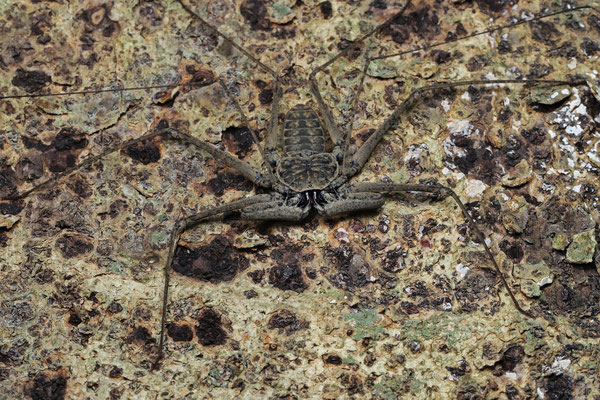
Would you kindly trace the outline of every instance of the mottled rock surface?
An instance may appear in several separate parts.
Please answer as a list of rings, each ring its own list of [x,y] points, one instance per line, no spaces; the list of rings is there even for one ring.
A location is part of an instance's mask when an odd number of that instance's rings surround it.
[[[453,187],[479,224],[519,303],[540,317],[534,320],[518,313],[454,200],[415,194],[392,196],[380,211],[325,220],[315,216],[299,224],[240,222],[235,214],[188,230],[177,243],[176,270],[171,272],[165,355],[159,370],[150,369],[157,352],[165,264],[171,231],[177,218],[262,191],[203,151],[161,136],[118,151],[22,199],[0,201],[0,399],[248,398],[507,399],[535,398],[574,399],[599,397],[600,288],[598,243],[600,150],[598,84],[600,16],[584,10],[404,55],[372,61],[360,90],[366,59],[463,36],[555,8],[555,2],[481,1],[417,1],[384,31],[326,68],[316,79],[343,133],[352,130],[351,149],[359,147],[413,89],[438,82],[477,79],[588,79],[592,88],[557,86],[543,90],[512,84],[490,87],[471,85],[430,91],[386,134],[356,181],[438,183]],[[0,1],[0,95],[77,91],[223,80],[263,141],[266,136],[274,94],[273,77],[189,16],[177,1],[9,1]],[[218,83],[198,88],[180,87],[49,97],[0,99],[0,199],[16,195],[110,147],[169,126],[209,142],[260,168],[259,149]],[[306,80],[311,70],[402,8],[402,1],[184,0],[204,18],[283,76],[282,115],[297,103],[317,107]],[[586,231],[585,247],[578,235]]]

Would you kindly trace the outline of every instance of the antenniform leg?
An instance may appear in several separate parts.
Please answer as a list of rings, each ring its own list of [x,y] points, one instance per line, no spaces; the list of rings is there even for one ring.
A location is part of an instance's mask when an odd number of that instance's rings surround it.
[[[262,194],[231,202],[231,203],[211,208],[194,215],[181,219],[176,222],[171,234],[168,247],[168,254],[164,269],[164,285],[160,329],[160,333],[157,358],[154,363],[153,368],[157,367],[163,355],[163,350],[165,335],[168,294],[171,267],[173,260],[176,247],[180,236],[184,231],[193,227],[215,216],[240,210],[242,219],[257,220],[275,220],[298,221],[305,217],[309,213],[309,208],[292,207],[285,204],[285,198],[279,194]]]
[[[448,195],[452,197],[460,208],[470,227],[484,247],[486,254],[492,263],[517,310],[523,314],[531,318],[536,318],[530,311],[524,310],[517,301],[491,251],[488,246],[484,235],[479,228],[476,222],[469,213],[467,209],[456,193],[451,189],[442,185],[412,184],[397,184],[375,183],[366,183],[355,185],[353,189],[357,194],[374,193],[413,192],[421,192],[438,194],[443,195]]]
[[[129,140],[109,148],[97,155],[88,157],[78,165],[67,170],[56,174],[44,182],[40,183],[25,191],[14,195],[5,196],[5,199],[12,200],[24,198],[33,192],[47,187],[54,184],[61,179],[81,169],[89,166],[107,156],[118,151],[143,141],[149,140],[157,136],[163,136],[171,139],[183,141],[205,151],[213,156],[219,161],[237,170],[256,185],[267,188],[271,187],[271,182],[269,178],[258,171],[250,165],[225,151],[220,149],[215,146],[175,129],[167,128],[144,135],[138,138]]]
[[[517,84],[530,84],[535,83],[540,84],[577,86],[588,84],[583,80],[568,81],[550,80],[539,80],[535,79],[527,80],[499,79],[501,80],[475,80],[452,82],[436,84],[415,89],[408,96],[393,112],[390,116],[386,118],[376,131],[369,137],[352,157],[345,167],[343,173],[349,178],[358,173],[363,167],[370,157],[373,151],[383,136],[399,119],[400,115],[415,105],[423,96],[425,92],[445,88],[450,88],[462,86],[468,86],[502,84],[510,83]]]
[[[328,131],[334,144],[334,155],[339,158],[343,156],[343,151],[345,140],[338,126],[335,122],[331,110],[325,103],[319,90],[316,79],[316,75],[334,62],[339,58],[345,55],[358,45],[363,42],[368,38],[378,32],[390,25],[394,20],[403,14],[405,10],[409,7],[411,1],[407,1],[403,8],[382,24],[379,25],[354,42],[349,45],[327,61],[313,70],[309,75],[309,79],[311,90],[317,101],[320,110],[325,120],[325,124]],[[350,135],[349,131],[346,136]]]

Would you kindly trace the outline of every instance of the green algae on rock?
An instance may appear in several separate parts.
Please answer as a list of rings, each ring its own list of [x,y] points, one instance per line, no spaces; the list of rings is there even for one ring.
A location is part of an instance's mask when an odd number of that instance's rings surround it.
[[[571,243],[567,249],[567,261],[576,264],[582,264],[591,263],[593,260],[594,253],[597,243],[595,237],[595,230],[589,230],[573,235]]]

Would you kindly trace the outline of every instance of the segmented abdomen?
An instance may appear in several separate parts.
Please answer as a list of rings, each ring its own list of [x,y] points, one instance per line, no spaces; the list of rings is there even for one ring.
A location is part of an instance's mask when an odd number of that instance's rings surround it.
[[[295,105],[287,114],[284,122],[282,147],[284,152],[289,155],[310,155],[324,152],[324,145],[325,141],[324,132],[317,114],[309,107],[302,105]]]

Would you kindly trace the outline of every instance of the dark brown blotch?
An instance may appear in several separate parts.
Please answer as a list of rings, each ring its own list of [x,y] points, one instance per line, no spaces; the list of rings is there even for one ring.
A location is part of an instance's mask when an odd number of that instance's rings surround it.
[[[4,168],[0,170],[0,199],[8,199],[18,195],[17,187],[15,183],[17,181],[17,177],[14,170],[9,167]],[[8,206],[3,203],[4,209],[8,210]]]
[[[584,54],[584,55],[589,56],[587,57],[593,56],[598,52],[600,51],[600,44],[588,38],[584,38],[581,45],[581,48]]]
[[[219,235],[209,244],[193,250],[183,246],[178,246],[175,252],[173,263],[173,270],[186,276],[194,278],[205,282],[218,283],[232,280],[238,272],[246,269],[249,265],[249,260],[242,254],[232,249],[232,242],[227,238]]]
[[[88,142],[84,134],[69,127],[65,127],[67,128],[62,128],[52,141],[51,145],[57,152],[68,151],[85,148],[87,146]]]
[[[87,198],[91,196],[93,192],[89,185],[84,181],[80,179],[76,179],[75,181],[71,182],[67,182],[67,186],[70,189],[81,198]]]
[[[531,23],[532,27],[533,39],[540,42],[544,43],[548,45],[555,46],[555,38],[560,39],[561,35],[554,23],[546,20],[539,20]]]
[[[232,188],[242,191],[250,191],[253,187],[252,183],[243,176],[238,174],[234,174],[229,172],[224,171],[220,171],[216,176],[204,184],[209,190],[212,193],[217,197],[223,196],[225,190]]]
[[[130,344],[135,344],[140,345],[146,348],[154,346],[155,342],[151,335],[146,327],[142,326],[135,326],[125,340],[125,343]]]
[[[335,354],[324,354],[322,357],[323,361],[325,364],[336,365],[341,365],[343,361],[341,357],[339,355]]]
[[[201,85],[215,80],[215,72],[207,68],[198,68],[194,65],[187,65],[186,68],[186,72],[191,75],[190,83],[196,85]]]
[[[191,327],[187,325],[168,324],[166,328],[168,336],[174,341],[179,342],[190,342],[193,338],[193,332]]]
[[[537,145],[542,144],[546,137],[546,131],[543,127],[535,126],[530,129],[522,129],[521,134],[526,141],[532,144]]]
[[[88,141],[84,134],[72,128],[62,128],[49,145],[46,145],[41,142],[34,139],[23,138],[24,145],[29,148],[34,148],[43,152],[42,156],[46,165],[51,172],[55,173],[59,173],[75,166],[77,159],[77,155],[79,151],[87,146]]]
[[[16,166],[15,171],[19,179],[31,182],[43,176],[44,170],[44,165],[43,158],[38,154],[33,152],[30,154],[24,155],[19,161]]]
[[[461,311],[465,313],[476,311],[480,306],[484,306],[482,300],[495,296],[496,290],[496,274],[490,271],[476,270],[474,269],[467,274],[465,278],[458,283],[455,290],[455,296],[460,305]]]
[[[150,28],[154,28],[162,25],[164,18],[164,7],[154,2],[149,2],[142,4],[138,10],[140,17],[140,21],[145,27]]]
[[[119,367],[115,366],[111,369],[111,370],[108,375],[110,379],[116,379],[121,377],[123,373],[123,369]]]
[[[29,71],[19,68],[16,73],[12,80],[13,85],[21,88],[29,93],[33,93],[41,91],[44,87],[51,83],[51,77],[42,71],[33,70]]]
[[[199,342],[204,346],[215,346],[224,344],[227,338],[227,334],[223,327],[221,315],[216,311],[212,309],[206,309],[198,319],[198,323],[195,329]]]
[[[515,262],[520,262],[524,255],[524,252],[522,247],[519,243],[515,242],[511,242],[507,240],[505,240],[500,243],[500,248],[506,255],[508,257]]]
[[[60,400],[65,399],[66,395],[68,376],[66,371],[63,367],[56,371],[44,371],[39,373],[32,379],[25,384],[25,395],[33,400]]]
[[[273,314],[269,320],[267,325],[268,329],[278,329],[279,334],[285,333],[286,335],[290,335],[295,332],[299,330],[306,329],[309,327],[309,323],[300,319],[292,312],[286,309],[280,309]]]
[[[523,360],[525,353],[524,349],[521,345],[514,343],[510,343],[506,349],[503,353],[502,358],[496,363],[505,371],[513,371]]]
[[[147,142],[139,142],[127,147],[124,152],[133,159],[145,165],[156,162],[160,160],[161,156],[160,150],[157,145],[149,141]]]
[[[77,15],[78,19],[85,22],[86,31],[85,32],[80,39],[83,43],[87,44],[94,41],[90,36],[95,32],[100,32],[103,37],[110,37],[114,34],[118,34],[120,30],[120,24],[117,22],[110,19],[111,4],[103,4],[82,11],[82,12]]]
[[[264,88],[266,89],[261,90],[259,94],[258,93],[258,98],[261,105],[267,105],[271,103],[273,99],[273,89],[269,88]]]
[[[446,369],[455,377],[461,377],[470,372],[471,372],[470,366],[469,366],[468,362],[464,360],[461,360],[457,363],[459,364],[455,367],[451,366],[446,366]]]
[[[436,12],[431,12],[429,7],[427,6],[404,15],[401,15],[397,18],[387,27],[383,29],[382,33],[386,36],[391,36],[392,40],[399,44],[404,44],[411,36],[416,35],[421,39],[432,39],[440,33],[439,19]]]
[[[479,141],[463,135],[462,132],[451,133],[449,141],[463,151],[453,153],[450,161],[455,165],[466,175],[481,180],[487,184],[494,184],[504,173],[495,151],[486,146]],[[512,159],[515,166],[520,160],[520,153],[516,151],[516,142],[513,144],[507,144],[503,149],[507,158]]]
[[[431,51],[430,55],[433,61],[437,63],[438,64],[443,64],[452,59],[452,57],[451,53],[439,49],[435,49]]]
[[[574,386],[572,378],[568,374],[562,373],[564,374],[551,374],[545,377],[542,384],[545,390],[543,391],[548,395],[549,400],[569,400],[574,399],[573,386]]]
[[[341,384],[346,390],[349,395],[352,396],[356,395],[360,393],[364,393],[364,386],[362,381],[360,377],[356,375],[351,375],[347,373],[343,373],[340,377],[339,380]]]
[[[271,21],[267,17],[267,10],[263,0],[244,0],[240,7],[240,12],[244,18],[247,24],[249,24],[252,30],[269,31],[273,29]]]
[[[254,142],[251,132],[247,127],[227,127],[222,133],[222,141],[228,151],[236,154],[240,158],[244,158],[251,153]]]
[[[269,270],[269,283],[280,290],[291,290],[301,294],[308,286],[304,281],[302,272],[298,264],[293,264],[287,264],[275,266]]]
[[[261,269],[262,270],[259,270],[251,271],[247,273],[250,278],[252,279],[253,283],[258,284],[261,282],[264,277],[266,271]]]
[[[56,240],[56,246],[61,252],[63,256],[67,258],[71,258],[75,257],[91,252],[94,248],[93,244],[89,243],[88,240],[78,236],[65,235]]]
[[[497,15],[507,11],[511,9],[511,7],[518,3],[518,0],[476,0],[478,6],[481,11],[489,15]]]
[[[361,251],[355,251],[352,247],[343,245],[337,248],[330,247],[326,249],[325,256],[330,263],[335,267],[336,272],[326,278],[335,286],[344,290],[365,286],[369,283],[370,273],[370,267]]]
[[[322,15],[324,19],[329,19],[332,15],[332,6],[330,1],[325,1],[320,3],[319,4],[319,8]]]

